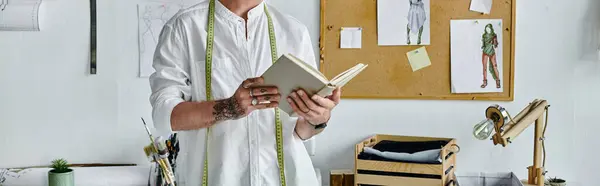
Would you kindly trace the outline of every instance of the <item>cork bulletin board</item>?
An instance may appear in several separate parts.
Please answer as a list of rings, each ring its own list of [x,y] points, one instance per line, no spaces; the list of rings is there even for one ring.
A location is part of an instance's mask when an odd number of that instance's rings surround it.
[[[320,71],[329,78],[333,77],[358,63],[364,63],[370,66],[343,88],[343,98],[418,99],[476,100],[512,101],[514,97],[514,57],[515,35],[515,0],[494,0],[490,15],[469,10],[471,0],[430,0],[430,44],[417,46],[378,46],[377,17],[377,0],[321,0]],[[497,93],[451,93],[450,21],[460,19],[502,19],[502,41],[503,58],[502,71],[503,81],[501,81],[503,92]],[[362,49],[340,49],[340,31],[342,27],[362,27]],[[425,46],[431,61],[431,66],[413,72],[406,56],[407,52],[414,50]],[[488,77],[488,86],[495,86],[495,81]]]

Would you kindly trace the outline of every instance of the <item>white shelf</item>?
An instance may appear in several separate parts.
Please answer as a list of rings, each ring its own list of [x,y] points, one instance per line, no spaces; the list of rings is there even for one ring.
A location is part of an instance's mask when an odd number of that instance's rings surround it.
[[[96,186],[147,186],[149,171],[149,166],[132,166],[130,167],[99,167],[73,168],[74,171],[75,185]],[[41,186],[48,185],[48,179],[47,175],[50,168],[37,168],[33,169],[28,169],[18,178],[7,177],[7,180],[1,186]]]

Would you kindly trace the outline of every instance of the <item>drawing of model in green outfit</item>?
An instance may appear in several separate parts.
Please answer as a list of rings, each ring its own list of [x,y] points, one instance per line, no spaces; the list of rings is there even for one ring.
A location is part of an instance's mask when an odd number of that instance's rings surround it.
[[[496,50],[498,46],[498,42],[496,33],[494,31],[492,24],[487,24],[485,27],[484,33],[482,36],[482,56],[483,78],[483,83],[480,88],[485,88],[487,85],[487,76],[488,64],[489,66],[489,70],[493,77],[496,82],[496,88],[500,88],[500,83],[499,75],[497,67],[496,54]]]

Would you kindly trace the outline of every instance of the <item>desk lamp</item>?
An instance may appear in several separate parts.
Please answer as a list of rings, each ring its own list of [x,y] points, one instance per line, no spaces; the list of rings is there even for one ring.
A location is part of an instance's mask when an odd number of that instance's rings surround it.
[[[486,109],[486,119],[475,125],[473,133],[476,138],[482,140],[488,139],[492,132],[495,131],[495,133],[491,139],[495,145],[500,144],[505,147],[510,143],[527,128],[533,123],[535,122],[534,154],[533,165],[528,167],[528,184],[542,186],[544,185],[545,175],[546,171],[544,170],[545,162],[545,156],[544,135],[547,123],[544,124],[544,112],[546,112],[546,120],[548,116],[547,110],[549,106],[546,100],[537,99],[532,102],[513,118],[510,115],[504,108],[498,105],[492,105]],[[543,162],[542,161],[542,150],[544,151]]]

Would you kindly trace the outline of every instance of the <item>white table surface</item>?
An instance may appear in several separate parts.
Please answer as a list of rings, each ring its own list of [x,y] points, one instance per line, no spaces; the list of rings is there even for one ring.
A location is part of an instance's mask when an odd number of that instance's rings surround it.
[[[133,166],[129,167],[100,167],[78,168],[73,168],[74,172],[75,186],[147,186],[150,167],[138,166]],[[29,169],[18,178],[14,178],[9,176],[6,177],[6,181],[1,186],[48,186],[48,178],[47,174],[50,169],[48,168],[37,168],[35,169]],[[322,181],[320,169],[316,168],[315,169],[320,183]]]
[[[147,186],[150,166],[130,166],[128,167],[97,167],[73,168],[74,172],[75,185],[80,186]],[[26,170],[19,178],[15,178],[8,176],[2,186],[44,186],[48,185],[48,175],[49,168],[36,168]]]

